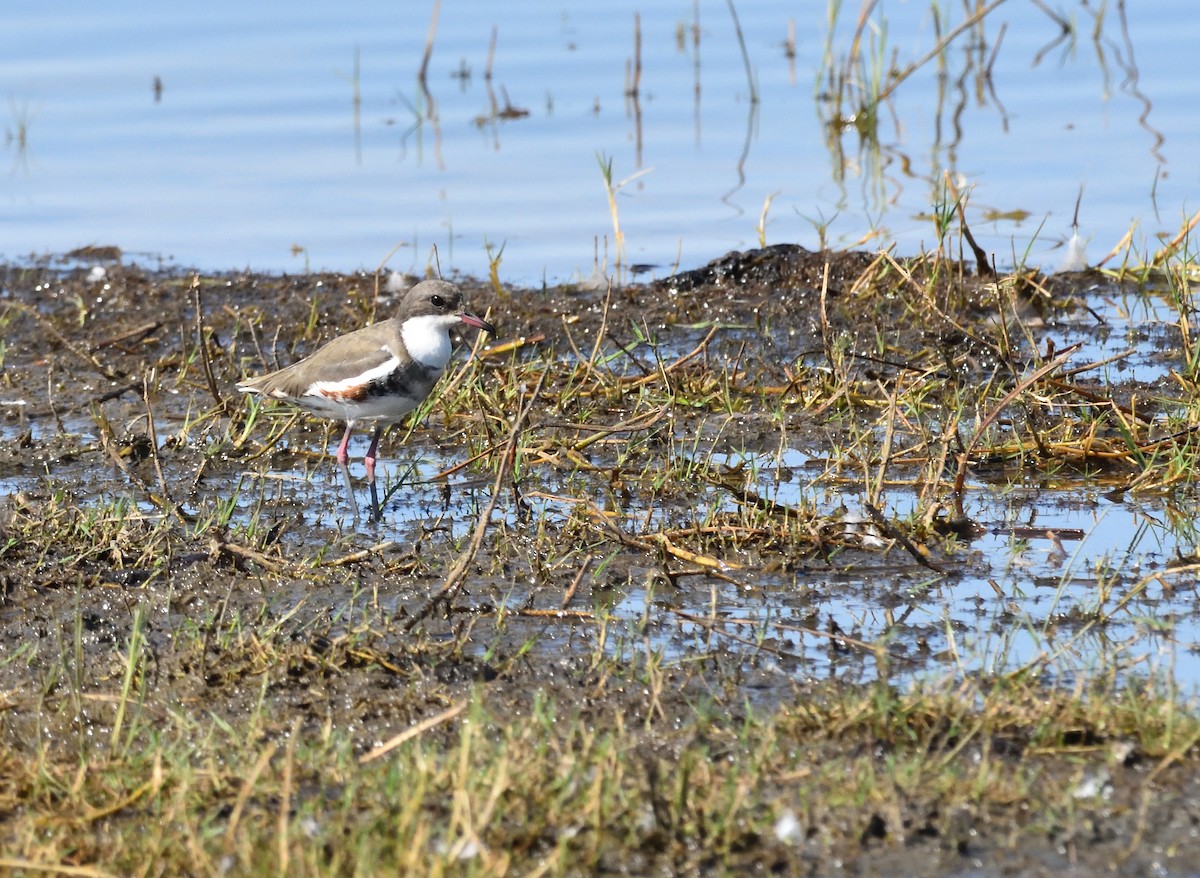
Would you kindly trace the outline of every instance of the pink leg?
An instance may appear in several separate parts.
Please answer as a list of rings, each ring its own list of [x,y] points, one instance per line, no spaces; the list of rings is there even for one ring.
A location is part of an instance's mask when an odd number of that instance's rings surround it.
[[[354,421],[348,421],[346,429],[336,453],[336,458],[340,468],[347,491],[353,516],[357,522],[359,516],[359,511],[355,497],[348,467],[348,444],[354,425]],[[372,474],[370,468],[368,472]]]
[[[349,459],[348,452],[348,445],[355,421],[348,421],[346,428],[336,453],[336,458],[339,464],[346,465]]]
[[[381,425],[377,425],[373,432],[372,439],[364,459],[368,483],[371,495],[372,511],[372,520],[378,521],[381,517],[381,510],[379,506],[375,475],[375,468],[378,445],[385,428]]]

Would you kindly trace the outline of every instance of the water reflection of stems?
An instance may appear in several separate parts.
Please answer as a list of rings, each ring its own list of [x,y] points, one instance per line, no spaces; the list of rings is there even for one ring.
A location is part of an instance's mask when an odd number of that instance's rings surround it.
[[[936,45],[925,55],[910,64],[902,70],[890,76],[886,85],[879,90],[877,97],[878,101],[885,100],[910,76],[944,51],[947,46],[963,32],[975,26],[989,14],[1006,1],[1004,0],[995,0],[990,4],[980,8],[940,39]]]
[[[362,165],[361,108],[362,103],[361,90],[361,68],[359,47],[355,46],[353,72],[349,76],[338,73],[339,77],[349,83],[352,89],[352,109],[356,164]]]
[[[946,60],[948,48],[965,33],[983,22],[1004,0],[978,6],[959,24],[943,33],[941,11],[933,10],[936,39],[933,48],[904,67],[888,40],[887,19],[873,17],[879,7],[878,0],[863,0],[848,48],[839,51],[835,38],[842,11],[840,0],[830,0],[827,7],[826,30],[820,75],[816,82],[816,97],[824,108],[827,147],[832,155],[834,179],[843,180],[848,168],[861,165],[863,176],[879,185],[876,197],[881,205],[892,199],[884,187],[884,172],[891,163],[882,153],[887,143],[881,142],[880,125],[886,118],[880,110],[907,79],[933,62],[937,63],[939,98],[936,111],[939,148],[942,144],[942,99],[946,82],[953,80],[964,104],[967,99],[965,82],[970,71],[975,70],[977,99],[982,101],[985,93],[996,99],[989,80],[998,42],[989,55],[983,34],[978,35],[963,55],[968,64],[960,77],[949,77]],[[842,137],[851,129],[858,133],[860,154],[857,161],[846,155]],[[945,157],[937,156],[931,180],[944,168],[955,166],[954,152]],[[951,151],[961,132],[956,120],[962,104],[955,109],[954,141],[949,144]],[[911,175],[911,168],[902,163],[905,175]]]
[[[640,14],[634,13],[634,51],[633,58],[626,61],[626,79],[625,96],[636,99],[639,93],[642,68],[641,52],[642,44],[642,38],[640,24]]]
[[[733,0],[726,0],[732,18],[738,43],[746,74],[751,104],[757,104],[759,99],[748,52],[739,20]]]
[[[433,45],[436,34],[438,21],[440,10],[440,0],[434,0],[431,15],[430,25],[428,31],[421,65],[418,74],[418,78],[424,88],[425,86],[428,66],[430,61],[433,49]]]
[[[440,8],[440,0],[435,0],[433,8],[422,61],[417,76],[420,105],[416,106],[403,95],[398,95],[399,100],[406,104],[414,116],[415,122],[402,139],[402,143],[407,140],[408,135],[414,132],[419,134],[426,121],[432,127],[434,138],[434,150],[439,169],[444,170],[444,163],[441,153],[441,142],[439,121],[436,102],[428,86],[427,72],[432,53]],[[418,136],[418,150],[422,145],[422,141]]]
[[[19,106],[10,95],[9,104],[13,121],[12,127],[6,128],[5,134],[6,146],[14,144],[16,151],[13,167],[14,172],[19,169],[25,171],[29,170],[29,129],[36,113],[30,111],[28,100],[23,101]]]
[[[634,40],[634,56],[631,64],[632,72],[627,67],[626,78],[626,88],[625,95],[628,101],[627,108],[633,117],[635,126],[636,164],[640,169],[642,163],[643,145],[642,119],[640,105],[640,81],[642,69],[641,53],[642,39],[639,14],[635,13],[634,22],[635,31]]]
[[[835,71],[830,43],[827,39],[825,54],[828,84],[840,117],[855,119],[864,114],[872,117],[876,116],[878,104],[889,98],[902,83],[932,60],[940,56],[959,35],[978,24],[1006,0],[997,0],[978,8],[958,25],[942,36],[927,53],[900,70],[893,70],[893,65],[883,63],[886,59],[886,24],[876,24],[871,27],[879,37],[870,44],[876,49],[868,58],[863,51],[864,37],[878,0],[867,0],[861,8],[849,50],[843,64],[840,76]],[[847,114],[843,108],[851,88],[851,83],[857,83],[860,96],[857,111]],[[837,19],[840,3],[831,2],[827,19],[828,26],[832,29]]]

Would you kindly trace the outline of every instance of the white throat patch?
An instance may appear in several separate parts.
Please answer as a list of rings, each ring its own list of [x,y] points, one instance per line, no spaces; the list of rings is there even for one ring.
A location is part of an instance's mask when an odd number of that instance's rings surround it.
[[[446,368],[452,352],[452,346],[449,334],[449,327],[460,321],[457,317],[437,315],[426,315],[406,320],[401,328],[401,336],[410,357],[425,366],[440,372]]]

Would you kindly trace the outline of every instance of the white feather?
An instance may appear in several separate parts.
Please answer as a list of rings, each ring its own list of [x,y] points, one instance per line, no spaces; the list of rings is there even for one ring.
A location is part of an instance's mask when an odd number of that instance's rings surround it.
[[[1081,271],[1087,269],[1086,242],[1079,236],[1077,229],[1068,240],[1063,258],[1057,269],[1058,272],[1070,272]]]
[[[360,374],[336,381],[327,380],[315,382],[309,386],[304,395],[321,396],[327,394],[335,395],[348,391],[375,380],[380,380],[385,378],[400,365],[398,357],[385,346],[382,350],[392,354],[390,358],[379,365]]]

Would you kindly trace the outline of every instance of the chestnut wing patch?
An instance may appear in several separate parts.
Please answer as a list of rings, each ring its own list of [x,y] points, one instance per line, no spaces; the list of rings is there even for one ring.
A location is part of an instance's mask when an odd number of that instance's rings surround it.
[[[378,383],[386,383],[392,376],[403,372],[401,361],[386,347],[380,350],[389,356],[374,364],[339,379],[314,380],[305,391],[303,396],[318,396],[337,401],[361,401],[369,396],[372,386]]]

